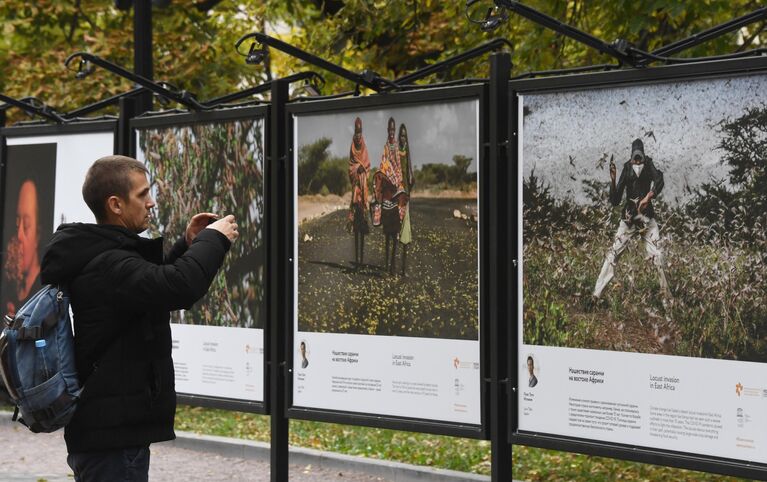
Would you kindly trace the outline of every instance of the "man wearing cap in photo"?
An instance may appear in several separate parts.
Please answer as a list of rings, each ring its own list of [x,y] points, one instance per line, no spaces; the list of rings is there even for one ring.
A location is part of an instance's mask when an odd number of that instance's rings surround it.
[[[613,206],[618,206],[621,202],[625,190],[626,201],[621,214],[621,219],[613,244],[607,253],[593,292],[594,299],[599,299],[604,289],[613,278],[615,265],[631,238],[638,236],[642,238],[648,256],[658,270],[660,289],[665,300],[669,295],[668,286],[663,267],[663,257],[659,246],[660,232],[651,200],[659,195],[664,186],[663,173],[654,166],[652,159],[646,156],[642,140],[636,139],[632,143],[630,160],[624,164],[620,177],[616,186],[616,165],[611,160],[609,170],[611,179],[609,200]]]

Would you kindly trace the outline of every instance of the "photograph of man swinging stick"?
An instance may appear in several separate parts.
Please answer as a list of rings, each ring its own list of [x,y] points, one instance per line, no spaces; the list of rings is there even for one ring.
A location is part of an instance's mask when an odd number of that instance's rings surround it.
[[[767,362],[767,199],[767,106],[763,96],[767,83],[765,76],[738,77],[529,95],[520,97],[522,217],[522,308],[524,344]]]
[[[297,240],[298,268],[297,291],[299,331],[477,340],[479,323],[478,248],[478,101],[466,100],[407,107],[297,116],[295,122],[296,138]]]

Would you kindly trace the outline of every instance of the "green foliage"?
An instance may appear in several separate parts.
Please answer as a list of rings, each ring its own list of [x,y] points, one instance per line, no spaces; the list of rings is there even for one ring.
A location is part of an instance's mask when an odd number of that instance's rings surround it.
[[[513,41],[514,73],[611,62],[611,58],[512,14],[512,18],[494,33],[485,33],[466,19],[465,2],[438,2],[431,0],[409,2],[297,0],[293,2],[244,0],[236,2],[222,2],[207,13],[175,1],[166,9],[153,9],[155,77],[174,83],[204,99],[258,84],[271,76],[282,76],[308,68],[305,63],[274,50],[263,67],[246,66],[232,45],[243,34],[257,30],[273,34],[278,25],[281,37],[305,50],[357,72],[368,69],[393,78],[464,51],[497,36]],[[131,88],[130,83],[100,70],[79,83],[61,65],[68,54],[82,49],[131,68],[132,62],[133,13],[118,11],[111,0],[49,0],[37,2],[8,1],[0,3],[0,92],[18,97],[36,95],[65,111]],[[530,0],[527,5],[606,40],[624,38],[645,49],[653,49],[762,7],[758,0],[712,0],[704,2],[676,2],[613,0],[595,5],[584,0]],[[679,55],[723,54],[765,43],[767,35],[757,25],[748,28],[743,38],[736,32],[704,43]],[[423,80],[429,82],[488,76],[488,62],[478,58]],[[353,89],[350,82],[330,74],[326,91],[330,93]],[[474,16],[483,15],[490,2],[478,4]]]
[[[486,475],[490,474],[490,444],[485,441],[354,426],[297,420],[290,420],[290,445],[353,455]],[[618,480],[643,482],[648,481],[666,481],[736,482],[740,479],[658,466],[514,445],[513,450],[513,475],[515,480],[539,481],[609,481]],[[175,429],[204,434],[233,437],[268,442],[270,437],[269,416],[194,407],[178,406]]]
[[[415,190],[466,190],[467,186],[476,186],[476,173],[467,173],[468,168],[471,163],[472,158],[461,155],[453,155],[453,166],[441,163],[428,163],[423,165],[419,168],[414,170],[414,176],[416,180]]]
[[[567,346],[569,335],[567,330],[568,322],[565,307],[552,300],[551,292],[544,288],[541,298],[531,296],[526,298],[524,318],[524,337],[527,344],[551,346]]]
[[[158,205],[153,214],[150,231],[154,235],[163,235],[170,244],[184,234],[189,218],[200,212],[210,212],[220,215],[234,214],[239,226],[240,239],[234,243],[208,293],[195,307],[182,313],[173,312],[174,322],[223,326],[264,327],[265,313],[262,302],[264,293],[264,240],[263,217],[264,210],[263,179],[264,154],[263,145],[263,118],[254,120],[143,130],[139,133],[139,144],[145,155]]]
[[[715,180],[704,184],[696,191],[694,199],[686,208],[687,214],[700,219],[708,228],[703,234],[707,237],[715,236],[748,242],[754,249],[766,250],[764,232],[767,227],[767,154],[767,104],[761,107],[748,109],[746,113],[735,119],[727,119],[720,123],[722,138],[718,147],[723,152],[722,163],[730,167],[728,180]]]
[[[331,194],[342,195],[351,189],[348,174],[348,159],[342,158],[330,158],[327,150],[331,143],[331,139],[323,137],[314,142],[302,146],[299,151],[298,160],[298,195],[317,194]]]
[[[365,0],[353,0],[345,2],[319,2],[312,0],[292,1],[287,8],[283,3],[273,0],[266,2],[294,28],[289,40],[306,50],[356,71],[371,69],[387,77],[393,78],[456,54],[496,37],[508,38],[514,45],[513,53],[515,73],[614,62],[611,58],[572,40],[567,39],[514,14],[495,32],[485,33],[466,19],[465,2],[439,2],[428,0],[412,2],[384,2]],[[608,41],[623,37],[643,49],[654,49],[761,7],[757,0],[717,0],[679,3],[652,1],[613,0],[596,4],[582,0],[531,0],[523,3]],[[727,53],[765,41],[765,35],[756,25],[746,36],[744,47],[738,45],[739,36],[735,33],[707,42],[680,55],[693,56]],[[479,58],[424,80],[430,82],[488,75],[487,61]],[[303,63],[278,53],[273,57],[281,72],[294,71]],[[348,81],[329,75],[329,91],[349,90],[353,87]],[[490,0],[477,4],[473,17],[483,16],[491,4]],[[328,3],[336,4],[328,9]]]
[[[65,58],[76,51],[88,51],[132,70],[133,62],[133,11],[125,12],[115,9],[113,0],[48,0],[34,2],[0,1],[0,92],[15,97],[33,95],[60,110],[67,111],[130,89],[131,83],[99,68],[84,80],[78,80],[62,66]],[[261,83],[265,75],[245,65],[232,47],[237,38],[257,26],[266,7],[258,3],[245,10],[233,2],[222,2],[210,14],[173,2],[168,9],[154,8],[153,24],[154,78],[168,81],[205,99]],[[17,111],[12,111],[12,120],[23,118]]]
[[[342,158],[331,158],[320,164],[318,171],[315,175],[316,184],[322,184],[321,195],[324,188],[325,194],[332,193],[340,196],[350,191],[351,187],[348,175],[348,159]]]

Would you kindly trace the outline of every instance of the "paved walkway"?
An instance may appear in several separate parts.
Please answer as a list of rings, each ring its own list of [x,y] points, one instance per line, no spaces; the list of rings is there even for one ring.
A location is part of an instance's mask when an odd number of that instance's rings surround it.
[[[151,445],[150,481],[202,481],[241,481],[256,482],[269,480],[268,445],[259,443],[214,437],[197,436],[193,434],[181,434],[177,441]],[[490,480],[487,478],[447,471],[425,472],[432,470],[383,461],[376,461],[304,449],[291,449],[290,482],[325,481],[367,482],[374,481],[427,481]],[[72,471],[67,465],[63,430],[52,434],[34,434],[16,422],[11,422],[8,412],[0,412],[0,445],[4,453],[0,465],[0,481],[73,482]]]

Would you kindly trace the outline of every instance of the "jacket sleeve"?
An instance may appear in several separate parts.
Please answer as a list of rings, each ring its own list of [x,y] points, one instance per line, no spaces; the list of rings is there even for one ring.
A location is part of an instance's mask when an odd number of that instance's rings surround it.
[[[611,181],[610,186],[609,200],[613,206],[618,206],[621,201],[627,180],[627,171],[631,168],[624,164],[617,185],[614,189]]]
[[[661,192],[664,186],[664,182],[663,173],[659,169],[655,168],[654,163],[649,162],[650,173],[652,178],[652,187],[651,189],[654,193],[654,197],[657,197]]]
[[[177,259],[186,251],[188,247],[186,243],[185,236],[181,236],[174,244],[164,258],[164,264],[171,264]]]
[[[204,229],[195,239],[187,250],[171,263],[158,265],[144,259],[134,252],[126,256],[123,250],[105,261],[105,273],[111,285],[115,287],[113,302],[123,309],[133,311],[162,310],[169,311],[188,308],[206,294],[231,244],[224,235],[214,229]]]

